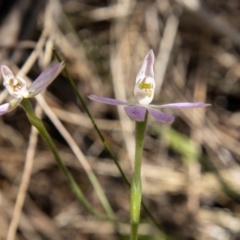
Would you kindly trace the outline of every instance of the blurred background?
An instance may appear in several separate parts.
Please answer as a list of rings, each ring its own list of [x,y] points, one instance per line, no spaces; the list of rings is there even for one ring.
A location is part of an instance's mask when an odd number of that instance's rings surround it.
[[[136,77],[145,55],[152,48],[155,54],[155,68],[156,90],[153,104],[186,101],[200,101],[209,103],[213,106],[203,109],[163,110],[177,117],[172,124],[159,124],[150,117],[145,139],[142,177],[143,179],[143,199],[165,232],[171,239],[186,240],[231,240],[240,239],[240,80],[240,2],[236,0],[114,0],[33,0],[0,1],[0,63],[9,66],[13,72],[33,80],[46,68],[57,62],[52,53],[53,47],[60,54],[104,136],[127,176],[131,177],[134,154],[134,122],[127,117],[122,107],[115,107],[91,101],[86,96],[93,94],[125,100],[134,101],[133,92]],[[23,110],[19,107],[15,111],[0,117],[0,239],[33,240],[46,240],[119,239],[112,224],[99,221],[88,213],[76,199],[47,146],[31,127]],[[93,169],[103,188],[117,218],[121,220],[120,233],[128,239],[129,227],[129,190],[103,145],[73,91],[66,77],[62,73],[40,97],[31,101],[57,146],[60,154],[89,201],[100,212],[105,213],[96,194],[86,175],[87,166]],[[140,230],[141,239],[162,239],[161,235],[149,219],[143,210]],[[11,99],[1,85],[0,101],[5,102]],[[15,223],[16,237],[9,238],[9,232],[13,232]]]

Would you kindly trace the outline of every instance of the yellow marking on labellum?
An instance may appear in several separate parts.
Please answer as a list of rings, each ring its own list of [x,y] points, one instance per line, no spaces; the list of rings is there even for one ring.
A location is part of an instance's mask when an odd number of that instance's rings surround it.
[[[148,91],[146,91],[147,96],[150,98],[152,95],[152,90]]]
[[[153,84],[151,83],[147,83],[146,84],[145,79],[139,84],[139,88],[144,91],[149,98],[152,97],[153,91]]]
[[[142,84],[141,82],[139,86],[141,90],[145,90],[152,89],[152,84],[150,83],[145,83],[143,80]]]
[[[13,91],[17,91],[21,90],[21,89],[23,86],[23,84],[19,81],[15,79],[10,79],[9,81],[9,85],[12,87]]]

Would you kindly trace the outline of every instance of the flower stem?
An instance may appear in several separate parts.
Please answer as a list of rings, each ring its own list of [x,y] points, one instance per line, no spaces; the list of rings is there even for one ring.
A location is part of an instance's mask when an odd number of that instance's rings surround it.
[[[95,211],[88,201],[84,196],[81,190],[78,186],[73,177],[70,173],[59,155],[54,143],[53,142],[50,136],[44,126],[42,122],[35,114],[28,99],[23,99],[21,103],[21,105],[24,109],[30,122],[39,132],[41,136],[45,141],[49,147],[53,154],[55,158],[58,165],[63,172],[73,192],[74,192],[78,199],[87,210],[96,217],[102,220],[115,221],[114,219],[110,219]]]
[[[141,209],[142,187],[141,178],[141,174],[142,156],[143,148],[144,136],[146,127],[147,119],[147,114],[146,112],[145,121],[141,122],[136,122],[136,143],[135,156],[134,169],[131,186],[130,206],[131,228],[131,240],[137,240],[138,232],[138,228]]]

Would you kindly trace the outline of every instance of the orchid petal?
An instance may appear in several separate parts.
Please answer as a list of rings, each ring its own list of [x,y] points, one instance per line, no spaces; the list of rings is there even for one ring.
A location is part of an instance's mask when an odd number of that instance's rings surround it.
[[[154,78],[154,73],[153,69],[154,61],[154,54],[152,48],[146,55],[144,59],[143,63],[138,74],[137,75],[136,79],[136,83],[140,80],[146,77],[150,77]]]
[[[12,72],[7,66],[3,65],[2,64],[1,69],[2,74],[4,81],[3,85],[4,84],[5,85],[7,81],[8,83],[9,79],[13,79],[15,78],[13,73]]]
[[[53,67],[46,70],[38,76],[38,77],[32,84],[29,88],[28,90],[29,92],[29,97],[32,97],[38,94],[50,84],[59,74],[63,69],[65,66],[64,62],[61,62]]]
[[[127,113],[128,116],[136,121],[144,121],[145,119],[146,112],[146,108],[142,106],[125,106],[124,108],[126,113]]]
[[[165,123],[172,122],[174,119],[174,117],[165,113],[159,111],[151,108],[147,108],[150,113],[154,119],[155,119],[160,122],[167,122]]]
[[[153,50],[150,50],[145,57],[143,63],[139,72],[136,78],[136,83],[134,89],[134,95],[139,103],[142,105],[148,105],[152,100],[154,96],[155,84],[153,67],[154,61],[154,55]]]
[[[13,100],[12,100],[8,103],[7,103],[0,105],[0,115],[4,115],[4,114],[9,112],[13,110],[19,105],[22,100],[23,99],[15,99]]]
[[[195,103],[187,102],[184,102],[180,103],[173,103],[161,105],[149,105],[149,106],[157,108],[180,108],[178,109],[183,108],[191,108],[206,107],[211,105],[212,104],[208,104],[201,102],[193,102]]]
[[[0,105],[0,115],[4,115],[5,113],[9,112],[10,103],[9,105],[9,103],[5,103],[5,104]]]
[[[122,101],[112,98],[102,97],[94,95],[91,95],[87,97],[91,98],[89,99],[96,101],[111,105],[129,105],[129,103]]]

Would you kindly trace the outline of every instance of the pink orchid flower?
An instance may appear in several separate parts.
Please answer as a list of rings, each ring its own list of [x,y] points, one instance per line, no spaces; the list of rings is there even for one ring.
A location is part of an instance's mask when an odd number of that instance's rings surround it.
[[[7,66],[3,65],[1,67],[1,71],[3,78],[3,84],[6,88],[8,90],[9,94],[16,98],[7,103],[0,105],[0,115],[2,115],[13,110],[14,109],[19,105],[23,98],[30,98],[35,96],[41,92],[43,90],[48,87],[49,84],[57,77],[64,67],[64,62],[61,62],[53,67],[46,70],[38,76],[36,80],[32,83],[30,87],[28,89],[26,82],[23,78],[18,76],[14,76],[12,72]]]
[[[113,98],[109,98],[93,95],[87,96],[92,100],[93,100],[111,105],[123,105],[126,113],[131,118],[136,121],[145,121],[146,110],[151,114],[153,118],[160,122],[172,122],[174,119],[174,117],[168,114],[167,114],[155,109],[170,108],[192,108],[205,107],[211,105],[200,102],[193,102],[195,103],[188,102],[174,103],[159,105],[155,105],[149,104],[152,102],[154,95],[155,85],[153,65],[154,65],[154,55],[153,50],[150,50],[145,57],[141,68],[136,78],[136,83],[134,89],[134,94],[136,99],[138,103],[134,103],[121,101]]]

